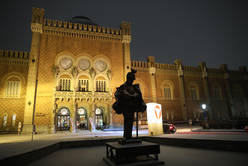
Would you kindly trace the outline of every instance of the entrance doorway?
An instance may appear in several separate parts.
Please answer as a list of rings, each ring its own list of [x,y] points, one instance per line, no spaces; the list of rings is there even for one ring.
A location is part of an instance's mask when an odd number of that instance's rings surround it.
[[[81,107],[79,109],[78,107],[77,114],[77,118],[76,120],[77,128],[83,130],[87,130],[88,128],[88,123],[87,114],[87,110],[85,108]]]
[[[103,129],[104,125],[103,116],[103,109],[100,108],[96,108],[95,113],[95,128],[99,130],[102,129]]]
[[[58,111],[57,118],[57,130],[62,131],[66,131],[70,129],[70,112],[68,108],[64,107],[63,107]]]

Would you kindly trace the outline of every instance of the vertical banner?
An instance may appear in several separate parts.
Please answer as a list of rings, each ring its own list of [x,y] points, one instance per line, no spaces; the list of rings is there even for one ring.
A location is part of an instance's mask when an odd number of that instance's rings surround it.
[[[147,115],[148,125],[149,135],[152,136],[159,135],[163,134],[163,128],[162,113],[162,109],[161,104],[155,103],[148,103],[146,104],[147,106]]]

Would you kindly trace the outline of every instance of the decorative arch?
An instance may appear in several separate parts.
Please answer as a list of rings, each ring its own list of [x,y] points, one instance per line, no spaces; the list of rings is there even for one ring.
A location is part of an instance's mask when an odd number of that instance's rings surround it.
[[[72,91],[74,88],[74,80],[72,74],[71,74],[67,72],[63,72],[59,73],[59,74],[57,78],[57,84],[56,89],[60,91]]]
[[[90,75],[87,73],[82,73],[80,74],[79,74],[75,82],[76,83],[76,87],[77,91],[80,91],[85,92],[93,90],[92,89],[91,83],[92,85],[92,83]]]
[[[55,123],[57,123],[56,127],[57,125],[57,130],[69,130],[70,128],[70,109],[64,106],[63,106],[59,108],[56,114],[58,115],[56,116],[57,122]]]
[[[20,73],[16,72],[11,72],[4,76],[1,81],[2,87],[4,87],[3,94],[4,97],[11,98],[19,98],[21,94],[21,89],[23,89],[23,84],[25,84],[25,80],[24,76]]]
[[[189,95],[192,100],[199,100],[200,99],[199,92],[199,87],[197,83],[195,82],[190,82],[188,88],[187,87]]]
[[[174,93],[175,87],[174,83],[170,80],[164,80],[161,84],[160,88],[163,93],[164,98],[168,100],[173,100],[174,98]]]
[[[24,76],[22,76],[24,75],[18,72],[11,72],[7,74],[3,77],[2,76],[1,83],[3,86],[5,82],[5,81],[9,79],[11,77],[15,77],[19,78],[22,84],[25,85],[26,84],[26,80]]]

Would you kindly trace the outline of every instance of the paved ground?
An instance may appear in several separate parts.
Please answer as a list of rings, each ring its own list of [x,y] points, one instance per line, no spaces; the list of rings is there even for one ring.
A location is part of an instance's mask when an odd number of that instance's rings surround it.
[[[215,166],[246,166],[248,162],[247,154],[243,153],[226,152],[220,151],[206,150],[183,148],[167,146],[161,145],[161,154],[159,155],[159,159],[165,162],[165,166],[210,166],[208,165]],[[53,153],[45,157],[30,164],[29,166],[44,166],[42,165],[51,166],[57,165],[62,166],[67,166],[73,164],[73,166],[106,166],[102,159],[105,154],[105,146],[97,146],[99,147],[80,148],[68,149],[64,149]]]
[[[49,145],[59,141],[70,141],[74,140],[93,139],[110,138],[114,138],[118,137],[121,138],[123,134],[123,131],[98,131],[92,132],[86,131],[82,131],[78,133],[62,132],[54,134],[44,134],[34,135],[34,141],[31,141],[31,135],[21,135],[19,136],[15,134],[0,135],[0,159],[27,152]],[[173,138],[177,138],[200,139],[227,140],[233,140],[237,141],[244,140],[248,140],[248,132],[242,132],[235,130],[222,131],[220,130],[212,130],[212,132],[193,132],[189,129],[184,129],[179,131],[175,134],[165,134],[159,137]],[[149,131],[145,130],[140,130],[139,133],[142,136],[147,136]],[[133,134],[135,137],[135,130]]]

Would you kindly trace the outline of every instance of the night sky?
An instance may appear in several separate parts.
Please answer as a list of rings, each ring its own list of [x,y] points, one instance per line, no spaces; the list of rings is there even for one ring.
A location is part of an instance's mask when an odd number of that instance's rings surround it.
[[[146,61],[148,56],[155,56],[156,62],[161,63],[173,63],[175,59],[181,59],[184,65],[197,66],[198,62],[205,61],[208,67],[212,67],[219,68],[220,64],[228,64],[228,68],[237,70],[239,65],[248,65],[248,0],[185,0],[151,0],[149,1],[143,0],[63,0],[5,0],[1,1],[0,12],[0,17],[1,23],[0,30],[0,49],[10,49],[24,51],[30,51],[31,34],[30,25],[32,7],[45,8],[45,18],[61,20],[69,20],[74,16],[82,15],[90,18],[96,23],[107,27],[118,28],[122,21],[128,21],[132,23],[132,32],[131,55],[132,60]]]

